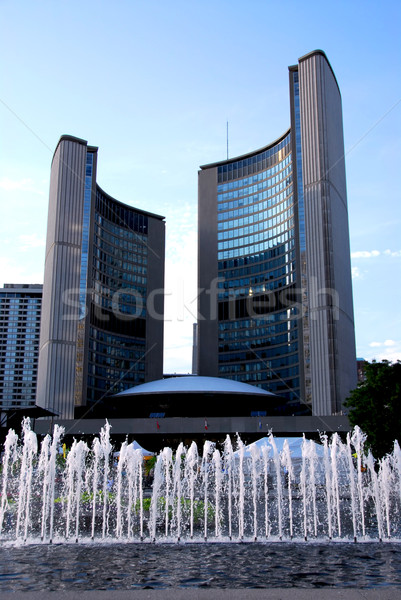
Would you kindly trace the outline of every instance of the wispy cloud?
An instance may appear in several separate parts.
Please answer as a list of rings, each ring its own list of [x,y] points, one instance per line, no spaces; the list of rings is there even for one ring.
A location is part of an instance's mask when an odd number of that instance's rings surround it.
[[[43,283],[43,271],[33,268],[31,264],[22,265],[14,260],[7,257],[0,256],[0,266],[1,286],[5,283]]]
[[[368,345],[371,347],[393,347],[397,345],[397,342],[393,340],[389,339],[382,342],[372,342]]]
[[[2,177],[0,180],[0,189],[9,192],[17,191],[22,192],[26,192],[38,194],[43,195],[43,189],[39,186],[30,178],[15,179],[11,179],[8,177]]]
[[[45,247],[45,239],[40,237],[35,233],[29,234],[20,235],[18,239],[19,239],[20,247],[18,248],[22,251],[26,251],[30,250],[34,248]]]
[[[377,250],[365,251],[356,251],[351,253],[351,259],[364,258],[374,258],[380,256],[401,257],[401,250],[393,250],[387,249],[382,252]]]
[[[373,251],[360,251],[352,252],[351,254],[351,258],[369,258],[376,257],[380,255],[380,251],[376,250],[371,250]]]
[[[353,267],[352,268],[352,279],[362,279],[363,277],[363,276],[359,268],[355,266]]]
[[[396,362],[397,360],[401,360],[401,341],[397,340],[388,339],[381,342],[377,341],[373,341],[369,343],[369,347],[373,349],[372,351],[366,353],[366,359],[369,361],[375,360],[378,361],[387,360],[390,362]]]

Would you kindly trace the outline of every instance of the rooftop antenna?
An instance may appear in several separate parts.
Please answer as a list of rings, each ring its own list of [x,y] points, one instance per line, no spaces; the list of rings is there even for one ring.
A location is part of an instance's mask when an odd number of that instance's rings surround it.
[[[227,161],[229,158],[229,143],[228,126],[228,122],[227,120],[226,126],[226,130],[227,146]]]

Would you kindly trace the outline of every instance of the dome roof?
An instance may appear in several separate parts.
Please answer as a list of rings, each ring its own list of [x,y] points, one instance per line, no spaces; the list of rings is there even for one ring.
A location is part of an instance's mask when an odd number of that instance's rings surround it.
[[[223,378],[190,375],[186,376],[171,377],[139,385],[116,394],[116,397],[150,394],[174,394],[203,393],[226,394],[231,394],[254,395],[268,397],[274,397],[274,394],[255,386],[240,382]]]

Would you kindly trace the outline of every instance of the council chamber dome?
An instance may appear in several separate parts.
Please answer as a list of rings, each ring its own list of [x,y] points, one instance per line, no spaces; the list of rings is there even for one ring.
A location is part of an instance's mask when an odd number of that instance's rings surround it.
[[[130,418],[199,417],[263,416],[271,414],[278,414],[283,403],[281,398],[272,393],[255,386],[233,380],[222,378],[192,375],[186,376],[174,376],[136,386],[119,393],[109,400],[112,404],[113,416]]]

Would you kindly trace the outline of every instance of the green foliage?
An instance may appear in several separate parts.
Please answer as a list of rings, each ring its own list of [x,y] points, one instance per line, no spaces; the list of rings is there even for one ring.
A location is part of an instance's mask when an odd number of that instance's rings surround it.
[[[205,503],[201,500],[194,500],[193,507],[193,511],[194,521],[200,523],[204,520]],[[181,507],[184,513],[189,514],[191,502],[186,498],[181,498]],[[157,510],[162,514],[165,510],[165,505],[166,501],[164,497],[160,497],[158,500]],[[207,518],[210,523],[214,517],[215,513],[214,509],[209,502],[207,505]],[[150,511],[151,503],[151,498],[143,498],[142,503],[142,507],[145,512]],[[171,520],[174,511],[176,510],[176,500],[173,506],[169,505],[169,517]],[[140,500],[138,499],[134,507],[136,513],[140,512]]]
[[[350,422],[352,426],[358,425],[367,436],[367,443],[377,460],[393,450],[393,442],[397,439],[401,442],[401,361],[392,364],[387,361],[375,362],[365,364],[365,381],[352,391],[344,404],[349,409],[348,414]]]
[[[93,492],[84,491],[81,495],[80,499],[81,503],[86,504],[92,503],[94,496]],[[102,490],[98,490],[96,497],[96,503],[104,503],[104,494]],[[59,497],[55,498],[54,503],[62,503],[64,504],[68,502],[68,498],[64,496],[65,497]],[[107,492],[107,498],[109,503],[115,499],[115,495],[111,492]]]
[[[153,468],[154,468],[157,460],[157,456],[151,456],[144,461],[144,471],[146,476],[148,476]]]

